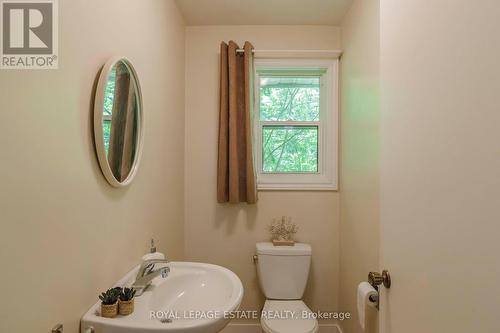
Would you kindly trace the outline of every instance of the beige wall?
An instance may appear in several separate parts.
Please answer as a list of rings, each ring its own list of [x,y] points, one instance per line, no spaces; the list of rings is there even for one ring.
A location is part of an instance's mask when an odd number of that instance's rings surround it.
[[[381,156],[381,207],[382,263],[391,270],[394,281],[390,291],[386,292],[381,314],[385,333],[498,332],[500,266],[499,262],[500,206],[500,96],[499,92],[500,72],[500,39],[497,34],[500,29],[500,2],[496,0],[471,1],[463,0],[435,0],[430,7],[429,2],[418,0],[381,0],[382,151]]]
[[[255,268],[252,259],[256,242],[268,239],[267,226],[275,216],[289,215],[301,226],[297,238],[301,241],[311,243],[313,248],[313,260],[309,286],[304,299],[314,309],[337,310],[337,295],[339,239],[338,220],[339,208],[337,192],[260,192],[260,202],[253,207],[245,204],[234,206],[216,204],[216,172],[218,109],[218,55],[220,41],[233,39],[240,44],[249,39],[257,49],[338,49],[340,45],[340,30],[334,27],[292,26],[198,26],[186,28],[186,108],[185,203],[185,252],[187,260],[198,260],[224,265],[238,274],[244,284],[245,292],[242,308],[260,310],[263,300],[258,284]]]
[[[73,0],[59,1],[60,21],[60,70],[34,71],[0,70],[0,131],[2,162],[0,177],[0,259],[3,265],[0,276],[2,292],[0,332],[48,332],[54,323],[63,322],[66,332],[78,332],[79,319],[97,299],[98,292],[108,287],[137,263],[148,248],[148,240],[152,235],[159,240],[159,248],[173,258],[183,258],[183,220],[184,28],[182,19],[171,1],[159,0],[142,1],[138,0]],[[129,188],[113,189],[106,182],[99,169],[93,148],[90,118],[93,84],[99,69],[109,57],[115,55],[126,55],[137,69],[143,90],[146,132],[143,159],[137,177]]]
[[[369,271],[378,269],[379,247],[379,122],[379,0],[355,0],[351,8],[342,23],[342,47],[344,52],[341,63],[342,76],[341,81],[341,136],[340,223],[341,243],[340,270],[339,309],[343,311],[350,311],[353,315],[353,319],[341,323],[346,333],[361,332],[356,309],[356,289],[359,282],[365,281]],[[372,320],[370,330],[376,328],[376,322]]]

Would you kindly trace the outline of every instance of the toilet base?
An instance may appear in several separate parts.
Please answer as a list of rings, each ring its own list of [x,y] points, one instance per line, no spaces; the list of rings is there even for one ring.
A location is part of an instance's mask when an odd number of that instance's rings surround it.
[[[261,326],[263,333],[318,333],[318,321],[314,317],[312,312],[302,300],[266,300],[263,310],[261,321]]]

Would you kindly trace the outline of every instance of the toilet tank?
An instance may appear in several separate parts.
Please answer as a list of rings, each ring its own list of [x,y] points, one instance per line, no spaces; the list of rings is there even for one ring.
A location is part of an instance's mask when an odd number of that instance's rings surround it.
[[[312,250],[310,244],[297,243],[293,246],[274,246],[269,242],[256,243],[257,261],[257,269],[261,287],[267,299],[286,300],[297,300],[302,298],[306,285],[309,273]]]

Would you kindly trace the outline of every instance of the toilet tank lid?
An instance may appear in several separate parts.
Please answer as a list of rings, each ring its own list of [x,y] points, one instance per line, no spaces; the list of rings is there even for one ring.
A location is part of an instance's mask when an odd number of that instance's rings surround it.
[[[312,248],[309,244],[301,243],[297,243],[293,246],[275,246],[270,242],[260,242],[256,244],[256,250],[258,255],[265,255],[288,256],[310,256],[312,252]]]

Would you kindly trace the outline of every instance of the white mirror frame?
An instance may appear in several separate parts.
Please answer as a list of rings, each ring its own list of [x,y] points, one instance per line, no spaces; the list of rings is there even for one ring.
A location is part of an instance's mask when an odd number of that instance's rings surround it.
[[[142,98],[142,94],[138,77],[134,67],[128,59],[120,56],[109,59],[105,64],[100,74],[95,97],[94,108],[94,138],[96,151],[100,167],[102,172],[109,184],[115,187],[123,187],[129,185],[136,175],[141,160],[144,140],[144,120]],[[104,100],[108,77],[114,65],[120,61],[126,63],[130,70],[135,82],[137,88],[138,100],[138,127],[139,131],[138,138],[138,143],[136,146],[135,156],[131,170],[126,179],[120,182],[115,177],[108,162],[104,144],[104,137],[102,124],[103,120]]]

